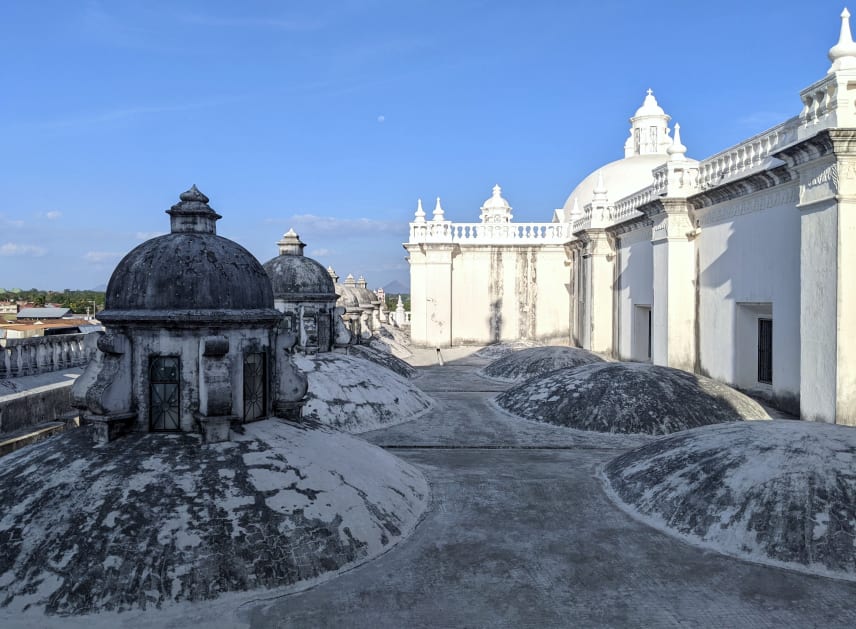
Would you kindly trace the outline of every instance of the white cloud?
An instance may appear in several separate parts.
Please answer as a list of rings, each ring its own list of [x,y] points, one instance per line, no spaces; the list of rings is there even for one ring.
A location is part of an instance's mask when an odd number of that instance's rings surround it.
[[[9,226],[19,228],[23,227],[25,225],[25,221],[18,219],[7,219],[0,215],[0,224]]]
[[[139,231],[134,234],[137,240],[143,241],[163,235],[163,232],[157,231]]]
[[[83,257],[86,261],[95,264],[99,264],[120,258],[123,254],[122,253],[98,251],[90,251],[85,253]]]
[[[0,255],[5,256],[32,256],[36,257],[45,255],[48,251],[43,247],[26,244],[8,242],[0,245]]]
[[[54,210],[52,211],[48,211],[45,215],[46,218],[50,220],[55,220],[61,217],[62,213],[59,211]]]
[[[379,123],[383,123],[385,120],[385,116],[383,115],[379,115],[377,118],[377,122]]]
[[[332,254],[333,252],[332,250],[325,248],[320,248],[309,251],[309,256],[327,256]]]

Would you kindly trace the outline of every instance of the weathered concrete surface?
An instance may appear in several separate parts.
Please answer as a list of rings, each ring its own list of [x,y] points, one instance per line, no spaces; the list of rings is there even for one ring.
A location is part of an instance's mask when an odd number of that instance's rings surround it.
[[[843,426],[797,421],[747,422],[699,428],[662,439],[617,457],[604,471],[617,500],[649,524],[707,548],[754,560],[856,580],[856,430]]]
[[[230,442],[200,447],[196,437],[184,434],[134,434],[100,447],[93,447],[86,429],[72,431],[4,457],[0,463],[0,621],[0,626],[11,627],[29,611],[28,619],[43,612],[60,615],[147,609],[218,598],[225,593],[288,586],[351,566],[382,553],[411,532],[427,504],[429,490],[421,473],[397,458],[351,436],[317,424],[293,425],[270,419],[250,424]]]
[[[576,367],[588,364],[603,362],[603,358],[585,349],[563,346],[545,346],[528,348],[506,354],[483,368],[481,373],[491,378],[511,382],[533,378],[558,369]]]
[[[426,517],[408,540],[378,559],[307,591],[275,597],[276,592],[221,598],[204,605],[192,605],[167,616],[154,611],[110,617],[115,626],[169,627],[360,627],[384,629],[406,627],[776,627],[856,627],[856,584],[750,563],[686,545],[629,517],[606,497],[599,475],[601,466],[625,450],[622,439],[650,442],[650,437],[586,433],[588,447],[574,447],[577,431],[515,418],[495,411],[488,401],[494,393],[465,392],[441,394],[443,387],[481,391],[486,381],[471,373],[486,363],[469,348],[456,348],[445,368],[428,368],[415,382],[432,390],[440,403],[417,421],[363,435],[390,446],[418,443],[419,448],[395,448],[394,453],[421,469],[431,484],[432,504]],[[48,626],[92,628],[90,618]],[[422,364],[433,364],[434,350],[413,357]]]
[[[294,355],[295,364],[307,375],[309,382],[306,405],[303,412],[304,416],[351,433],[359,433],[409,420],[426,411],[433,403],[432,397],[413,384],[412,380],[403,378],[389,369],[361,357],[329,352],[310,355]]]
[[[371,361],[393,371],[400,376],[406,378],[414,378],[417,374],[416,369],[400,358],[388,351],[384,351],[376,348],[374,344],[368,345],[354,345],[349,347],[348,351],[350,355],[357,356]]]
[[[238,616],[254,628],[293,627],[717,627],[852,627],[856,621],[856,585],[752,564],[695,549],[636,522],[614,507],[602,492],[597,475],[599,465],[615,454],[608,450],[419,450],[395,451],[425,471],[432,486],[434,508],[413,536],[404,544],[378,560],[312,590],[245,608]]]
[[[497,397],[497,404],[506,410],[524,418],[598,432],[661,435],[704,425],[750,419],[770,419],[765,410],[751,398],[728,386],[708,378],[668,367],[639,363],[603,362],[558,370],[515,386]]]

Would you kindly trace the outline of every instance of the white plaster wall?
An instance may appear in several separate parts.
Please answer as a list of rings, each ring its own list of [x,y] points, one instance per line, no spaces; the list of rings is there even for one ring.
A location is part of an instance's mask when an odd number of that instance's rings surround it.
[[[737,303],[771,304],[773,313],[773,396],[790,409],[796,401],[800,389],[800,216],[793,200],[767,209],[741,214],[747,207],[757,207],[759,200],[755,197],[780,193],[780,189],[758,193],[699,211],[701,231],[696,243],[699,266],[699,360],[702,373],[729,383],[738,384],[736,310]]]
[[[621,236],[618,252],[618,272],[616,284],[617,316],[617,356],[623,360],[639,360],[645,358],[634,354],[634,340],[636,325],[634,318],[637,312],[635,306],[640,305],[652,306],[653,302],[653,252],[650,227],[644,227]]]
[[[472,248],[462,247],[460,253],[453,259],[452,274],[452,328],[453,344],[463,344],[489,342],[490,296],[490,249],[483,247]]]
[[[570,343],[570,329],[569,324],[572,293],[570,285],[571,279],[571,267],[568,261],[568,254],[564,247],[546,246],[537,251],[536,271],[537,275],[536,305],[536,335],[538,339],[559,343]]]
[[[838,231],[838,210],[833,201],[802,210],[802,254],[801,281],[803,293],[801,334],[803,346],[801,369],[803,374],[801,392],[801,415],[803,419],[833,422],[836,416],[836,366],[838,322],[837,317],[837,295],[838,241],[834,236]]]
[[[456,345],[532,339],[568,342],[570,332],[568,326],[570,305],[568,292],[569,268],[565,263],[566,255],[564,248],[559,246],[539,247],[501,246],[475,247],[463,245],[453,258],[452,275],[452,343]]]

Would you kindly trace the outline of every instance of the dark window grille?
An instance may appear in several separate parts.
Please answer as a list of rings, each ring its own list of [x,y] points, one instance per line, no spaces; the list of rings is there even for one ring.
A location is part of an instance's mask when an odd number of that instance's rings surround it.
[[[651,360],[652,352],[652,310],[649,308],[647,312],[647,359]]]
[[[251,421],[265,417],[267,404],[266,387],[266,367],[265,352],[245,353],[243,374],[244,378],[243,387],[243,421]]]
[[[772,323],[772,319],[758,319],[758,382],[772,384],[773,362]]]
[[[155,431],[180,431],[180,361],[179,357],[155,356],[150,359],[150,430]]]

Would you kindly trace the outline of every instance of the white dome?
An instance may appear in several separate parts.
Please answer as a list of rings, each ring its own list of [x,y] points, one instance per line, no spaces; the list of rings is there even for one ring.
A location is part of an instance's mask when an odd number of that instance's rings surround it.
[[[566,221],[569,217],[576,197],[580,211],[592,200],[598,180],[598,174],[602,175],[608,201],[613,203],[653,183],[653,177],[652,170],[666,163],[669,155],[663,154],[647,154],[634,156],[609,163],[591,173],[579,183],[567,199],[563,207]]]
[[[644,116],[666,116],[665,111],[659,105],[653,94],[653,91],[649,89],[641,107],[637,109],[636,113],[634,114],[634,118]]]
[[[481,208],[481,217],[482,222],[510,222],[513,216],[511,213],[511,207],[506,200],[501,195],[501,188],[497,183],[493,188],[491,197],[486,200]]]

